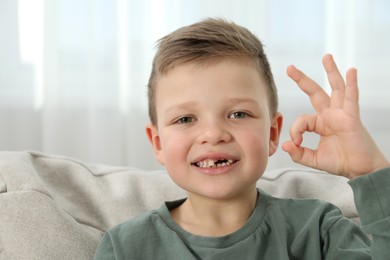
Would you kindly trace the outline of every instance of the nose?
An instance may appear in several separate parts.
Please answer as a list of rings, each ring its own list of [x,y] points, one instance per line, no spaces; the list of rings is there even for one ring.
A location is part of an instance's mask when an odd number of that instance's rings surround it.
[[[201,128],[197,139],[198,143],[203,144],[207,143],[215,145],[215,144],[222,143],[226,143],[231,141],[232,140],[232,136],[227,126],[220,122],[205,122],[203,126]]]

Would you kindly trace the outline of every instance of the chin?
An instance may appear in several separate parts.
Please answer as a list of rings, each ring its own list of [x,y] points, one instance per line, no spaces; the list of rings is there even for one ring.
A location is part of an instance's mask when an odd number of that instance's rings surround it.
[[[190,195],[191,194],[195,194],[194,195],[213,200],[228,200],[235,199],[238,197],[245,196],[245,194],[249,194],[252,189],[256,190],[256,187],[252,188],[252,186],[248,187],[246,187],[238,188],[236,184],[234,186],[230,188],[225,186],[221,187],[208,187],[204,186],[199,189],[193,189],[192,191],[188,191]]]

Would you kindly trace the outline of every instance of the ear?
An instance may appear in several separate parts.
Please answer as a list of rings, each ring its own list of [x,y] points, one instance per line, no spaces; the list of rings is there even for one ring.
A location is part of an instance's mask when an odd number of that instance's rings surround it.
[[[269,156],[272,156],[276,151],[277,150],[280,138],[280,135],[283,123],[283,117],[281,113],[277,112],[273,118],[272,118],[270,130],[269,150]]]
[[[152,145],[156,158],[162,165],[164,165],[163,154],[160,138],[157,127],[151,123],[146,126],[146,133],[149,140]]]

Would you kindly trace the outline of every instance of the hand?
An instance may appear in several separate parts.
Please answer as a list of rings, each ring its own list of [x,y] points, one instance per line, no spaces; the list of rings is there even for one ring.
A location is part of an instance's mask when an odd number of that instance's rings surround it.
[[[346,74],[346,83],[341,75],[331,55],[328,54],[323,57],[323,63],[332,91],[330,96],[316,83],[299,70],[293,66],[287,67],[287,73],[309,97],[312,104],[317,114],[313,115],[302,115],[296,120],[290,130],[290,134],[291,140],[284,143],[282,147],[285,151],[289,153],[293,161],[314,168],[338,175],[342,175],[351,179],[355,177],[373,172],[382,168],[389,167],[390,165],[373,140],[361,121],[359,112],[357,78],[357,71],[353,68],[349,69]],[[317,149],[313,150],[306,147],[301,147],[304,132],[314,132],[321,136]]]

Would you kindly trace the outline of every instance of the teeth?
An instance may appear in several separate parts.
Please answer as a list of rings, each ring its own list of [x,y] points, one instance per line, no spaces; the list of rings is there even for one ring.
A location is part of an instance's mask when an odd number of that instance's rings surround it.
[[[236,161],[232,160],[225,160],[227,159],[219,160],[209,160],[211,159],[195,163],[195,165],[201,168],[221,167],[230,165],[234,163]]]

